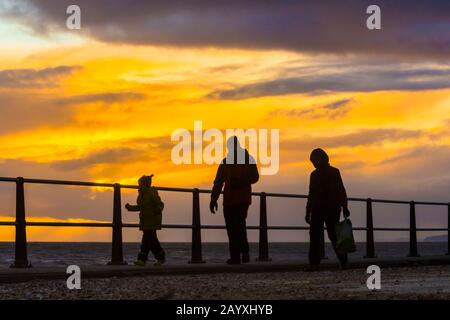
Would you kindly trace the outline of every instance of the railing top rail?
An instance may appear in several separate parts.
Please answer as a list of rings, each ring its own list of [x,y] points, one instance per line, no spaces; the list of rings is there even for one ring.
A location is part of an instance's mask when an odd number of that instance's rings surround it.
[[[87,182],[79,181],[54,180],[46,179],[37,179],[23,178],[24,183],[39,184],[75,186],[98,187],[112,188],[117,185],[114,183]],[[393,200],[387,199],[377,199],[363,198],[349,197],[348,201],[365,202],[370,199],[374,203],[406,204],[413,203],[417,205],[425,205],[446,206],[450,205],[450,203],[446,202],[420,201]],[[268,197],[273,197],[296,198],[306,199],[308,195],[286,193],[258,192],[252,192],[252,196],[259,196],[264,195]],[[187,188],[167,187],[155,187],[161,191],[182,192],[186,192],[190,193],[196,191],[208,194],[212,192],[210,189]],[[4,177],[0,177],[0,182],[16,182],[18,178]],[[138,189],[138,185],[119,185],[125,189]]]
[[[187,192],[191,193],[196,189],[194,188],[189,188],[171,187],[155,187],[157,190],[162,191],[182,192]],[[121,188],[128,189],[138,189],[138,186],[136,185],[121,185]]]

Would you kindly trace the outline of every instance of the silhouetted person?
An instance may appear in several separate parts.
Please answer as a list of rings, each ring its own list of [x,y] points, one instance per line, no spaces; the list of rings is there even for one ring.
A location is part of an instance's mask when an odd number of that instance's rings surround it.
[[[228,153],[219,166],[215,179],[211,196],[210,211],[214,214],[218,207],[217,202],[224,185],[223,208],[227,233],[229,240],[230,259],[226,260],[228,264],[240,264],[242,254],[242,262],[246,263],[250,261],[249,248],[247,237],[246,220],[249,207],[251,203],[251,185],[255,183],[259,180],[258,170],[255,162],[247,150],[243,149],[240,145],[237,137],[231,137],[227,142]]]
[[[339,254],[336,249],[336,244],[337,238],[335,230],[335,226],[339,221],[342,208],[344,217],[348,217],[350,213],[347,206],[347,195],[339,170],[333,167],[329,163],[329,158],[325,151],[321,149],[316,149],[311,152],[310,160],[316,169],[311,173],[305,221],[310,225],[310,243],[309,254],[310,270],[317,270],[319,266],[321,257],[321,238],[324,222],[326,226],[328,235],[339,260],[342,268],[347,268],[347,254]]]
[[[139,211],[140,229],[143,233],[140,251],[134,265],[144,266],[148,258],[149,251],[152,252],[156,260],[155,265],[159,265],[165,263],[165,253],[157,237],[157,230],[161,230],[162,218],[162,213],[164,206],[156,188],[152,187],[152,179],[153,175],[149,176],[143,175],[138,181],[139,187],[137,201],[137,205],[130,205],[128,202],[125,207],[129,211]]]

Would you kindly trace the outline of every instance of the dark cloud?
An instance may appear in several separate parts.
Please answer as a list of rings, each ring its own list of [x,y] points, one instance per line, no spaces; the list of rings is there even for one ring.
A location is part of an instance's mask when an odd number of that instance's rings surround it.
[[[51,163],[43,162],[38,162],[30,160],[20,159],[13,159],[9,158],[3,153],[0,157],[0,176],[5,177],[22,177],[31,178],[54,179],[65,179],[79,181],[83,179],[90,179],[86,170],[74,170],[63,172],[57,168],[54,167]]]
[[[143,137],[120,141],[117,147],[105,149],[100,149],[90,153],[85,156],[80,158],[53,162],[52,167],[60,170],[67,171],[85,169],[97,165],[104,164],[108,165],[113,164],[126,163],[130,163],[142,161],[170,161],[170,150],[173,146],[170,139],[170,136],[163,136],[159,137]],[[162,157],[161,156],[162,151],[166,151]]]
[[[75,71],[82,68],[78,66],[59,66],[55,67],[42,69],[18,69],[0,70],[0,88],[33,88],[52,87],[57,86],[59,80],[71,75]]]
[[[446,0],[420,0],[416,1],[402,0],[393,1],[383,0],[376,1],[382,11],[382,30],[370,31],[366,28],[366,8],[374,2],[368,0],[324,1],[302,0],[270,0],[266,1],[256,0],[237,1],[221,0],[209,1],[187,0],[183,1],[171,0],[164,1],[148,0],[105,0],[101,1],[79,0],[75,2],[82,8],[82,32],[94,38],[109,42],[160,45],[189,46],[210,46],[239,48],[282,49],[306,52],[333,53],[341,54],[358,53],[377,55],[392,55],[404,58],[411,57],[448,59],[450,55],[450,3]],[[71,0],[26,0],[22,1],[8,1],[2,16],[12,18],[30,27],[37,33],[46,34],[65,28],[66,18],[64,14],[68,5],[73,4]]]
[[[143,100],[146,96],[145,94],[130,92],[120,92],[118,93],[107,93],[89,94],[62,98],[56,101],[56,103],[65,105],[66,104],[75,104],[94,103],[99,102],[112,104],[113,103],[117,103],[131,101]]]
[[[149,147],[150,148],[157,148],[164,149],[168,150],[172,148],[174,145],[171,139],[171,136],[161,136],[157,137],[138,137],[129,139],[124,142],[127,145],[137,147],[135,146],[140,146],[144,145]],[[194,133],[190,132],[192,136],[192,134]]]
[[[56,125],[60,125],[71,121],[74,113],[73,108],[69,106],[62,107],[52,103],[52,98],[42,94],[25,92],[21,90],[18,92],[0,92],[0,134],[4,134],[11,133],[23,130],[29,130],[42,125],[49,126]]]
[[[448,201],[448,196],[450,188],[450,146],[446,145],[440,145],[420,144],[413,147],[398,152],[398,154],[383,161],[378,164],[383,170],[384,174],[376,178],[393,182],[385,185],[392,185],[398,192],[409,193],[412,199],[428,199],[438,201]]]
[[[305,109],[292,109],[288,110],[284,109],[278,109],[273,111],[269,113],[268,117],[278,116],[280,115],[285,116],[290,118],[295,117],[315,119],[324,118],[333,119],[337,119],[342,117],[346,115],[351,109],[350,104],[354,99],[349,98],[347,99],[343,99],[323,105],[315,106]]]
[[[418,130],[390,129],[366,129],[358,132],[337,136],[315,139],[315,143],[319,145],[324,145],[332,148],[335,147],[346,146],[351,147],[355,146],[368,145],[378,143],[384,141],[397,141],[407,139],[416,138],[424,134]]]
[[[422,159],[426,161],[432,161],[433,166],[437,165],[437,160],[439,159],[443,160],[442,162],[446,164],[445,167],[450,167],[450,162],[447,160],[450,159],[450,146],[435,145],[437,146],[429,145],[422,145],[400,152],[399,154],[384,160],[379,164],[391,164],[398,163],[405,160],[418,159]],[[438,166],[439,169],[441,166]]]
[[[341,100],[340,100],[327,104],[322,107],[323,109],[334,110],[339,109],[346,106],[352,99],[343,99]]]
[[[243,69],[247,66],[243,64],[227,64],[221,66],[209,68],[205,71],[209,74],[222,74],[229,72],[233,72],[238,70]]]
[[[70,171],[76,169],[85,169],[90,167],[94,165],[102,164],[121,163],[119,162],[127,163],[141,159],[147,154],[148,155],[149,153],[147,149],[146,151],[132,148],[120,147],[121,148],[108,149],[95,152],[86,156],[86,157],[77,159],[54,162],[53,166],[58,169]]]
[[[72,187],[26,184],[27,216],[50,216],[61,219],[70,218],[83,218],[103,220],[109,220],[111,216],[111,206],[112,192],[93,192],[91,188],[83,187],[76,188]],[[89,181],[93,180],[86,170],[69,170],[63,171],[56,168],[49,163],[41,163],[18,159],[2,159],[0,156],[0,176],[7,177],[18,177],[63,180],[82,181]],[[13,183],[1,183],[0,188],[0,213],[7,212],[13,215],[15,211],[15,188]]]
[[[428,136],[432,142],[438,142],[438,141],[443,139],[450,138],[450,119],[443,120],[441,126],[432,131],[428,133]]]
[[[316,68],[316,73],[307,72],[303,75],[304,69],[300,67],[298,76],[285,77],[281,74],[276,79],[244,85],[232,89],[218,90],[211,93],[206,98],[217,99],[229,99],[234,100],[267,96],[271,96],[295,94],[317,94],[329,92],[365,92],[389,90],[421,90],[442,89],[450,87],[450,69],[447,67],[431,67],[415,68],[405,65],[390,65],[354,66],[342,66],[340,70],[333,70],[325,72],[319,68]],[[292,74],[295,70],[288,72]]]
[[[386,141],[397,141],[419,137],[425,134],[421,131],[417,130],[408,130],[391,128],[393,129],[366,129],[347,134],[321,137],[306,137],[294,140],[281,141],[281,148],[285,148],[293,150],[311,150],[318,147],[325,148],[351,147],[372,145]]]
[[[129,92],[88,94],[84,95],[55,98],[53,96],[37,92],[20,90],[20,92],[14,90],[6,89],[6,92],[0,92],[0,134],[32,129],[42,125],[49,126],[55,125],[60,126],[72,121],[78,104],[91,103],[101,103],[108,104],[129,102],[133,102],[145,99],[145,94]]]

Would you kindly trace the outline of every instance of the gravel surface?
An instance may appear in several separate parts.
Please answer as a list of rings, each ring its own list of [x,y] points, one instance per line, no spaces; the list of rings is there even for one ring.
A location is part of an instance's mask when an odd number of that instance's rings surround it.
[[[82,290],[71,290],[67,289],[65,280],[38,280],[20,283],[0,284],[0,299],[185,299],[242,299],[246,300],[257,299],[450,299],[450,266],[422,266],[403,268],[384,268],[381,272],[381,290],[371,291],[367,290],[366,281],[369,276],[364,269],[358,269],[342,271],[298,272],[283,272],[240,274],[233,273],[219,274],[175,276],[165,275],[153,275],[142,277],[132,277],[100,279],[81,279]]]

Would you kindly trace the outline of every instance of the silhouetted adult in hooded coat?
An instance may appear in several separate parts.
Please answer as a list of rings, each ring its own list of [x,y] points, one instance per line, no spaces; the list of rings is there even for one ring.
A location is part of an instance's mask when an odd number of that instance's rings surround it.
[[[227,142],[228,153],[219,166],[215,179],[211,196],[210,209],[211,213],[215,213],[217,209],[217,201],[224,185],[223,202],[223,206],[225,221],[229,243],[230,259],[226,262],[229,264],[239,264],[241,261],[241,254],[243,263],[249,262],[249,247],[247,238],[246,221],[248,210],[251,203],[251,194],[252,190],[251,185],[255,183],[259,180],[258,170],[255,161],[248,151],[240,146],[237,137],[231,137]]]
[[[339,254],[336,249],[336,243],[337,239],[335,229],[336,222],[339,222],[341,210],[346,218],[350,215],[347,204],[347,194],[339,170],[333,167],[329,163],[329,158],[325,151],[321,149],[316,149],[311,152],[310,160],[316,169],[311,173],[305,221],[310,225],[310,238],[309,259],[311,270],[317,270],[320,263],[321,255],[321,239],[324,222],[326,226],[328,235],[339,260],[342,268],[346,268],[348,259],[346,254]]]

